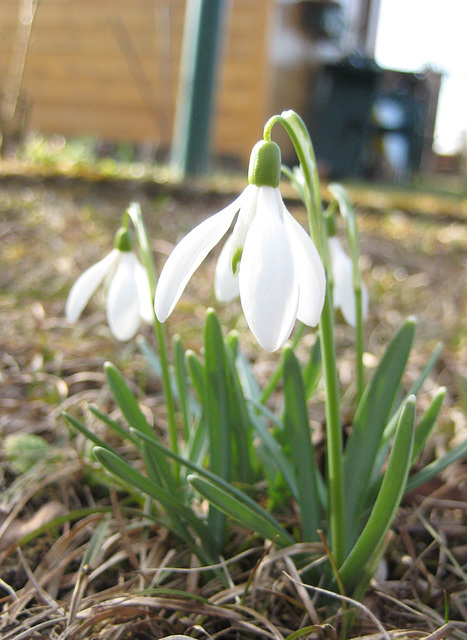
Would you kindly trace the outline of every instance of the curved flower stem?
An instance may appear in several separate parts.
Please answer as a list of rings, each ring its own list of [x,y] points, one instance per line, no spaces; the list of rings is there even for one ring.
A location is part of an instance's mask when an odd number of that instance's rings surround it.
[[[178,455],[178,433],[175,415],[175,408],[171,385],[168,352],[166,334],[163,326],[154,313],[154,321],[153,326],[155,335],[158,345],[162,374],[162,381],[167,411],[169,437],[172,451]],[[148,275],[150,288],[151,300],[154,300],[154,296],[157,282],[156,270],[150,245],[149,239],[140,208],[139,203],[133,202],[127,210],[124,223],[130,218],[136,231],[139,246],[141,254],[141,259]],[[179,466],[177,463],[177,476],[179,472]]]
[[[332,554],[338,566],[344,561],[345,551],[343,472],[342,458],[343,454],[342,435],[340,417],[340,405],[334,336],[334,317],[331,292],[327,281],[325,301],[319,327],[319,333],[323,359],[323,372],[326,392],[325,407],[326,413],[327,467],[328,481],[330,537]],[[303,192],[311,236],[323,261],[326,271],[328,271],[329,258],[323,218],[320,188],[316,159],[307,128],[299,116],[294,111],[287,111],[280,115],[273,116],[266,124],[264,131],[264,139],[269,141],[274,124],[279,123],[284,127],[292,142],[298,157],[305,179]]]

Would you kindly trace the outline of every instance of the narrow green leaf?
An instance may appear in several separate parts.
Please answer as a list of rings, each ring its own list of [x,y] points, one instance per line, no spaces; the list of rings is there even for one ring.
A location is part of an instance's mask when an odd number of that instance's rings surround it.
[[[381,487],[369,518],[363,530],[339,571],[340,577],[345,585],[350,585],[355,583],[372,553],[381,545],[385,535],[391,524],[404,492],[411,461],[414,435],[416,404],[415,396],[410,396],[406,402],[400,418],[388,464]]]
[[[373,467],[372,478],[370,484],[372,493],[377,489],[380,479],[381,470],[387,457],[390,446],[390,442],[393,436],[399,420],[402,409],[407,398],[412,394],[416,395],[431,372],[437,361],[442,347],[442,343],[438,343],[431,355],[427,363],[411,387],[406,396],[392,416],[385,428]],[[417,432],[416,430],[415,438],[413,459],[417,458]]]
[[[100,447],[104,448],[112,452],[118,456],[118,452],[86,427],[82,423],[72,416],[66,412],[64,412],[63,415],[70,424],[86,437],[89,441]]]
[[[193,511],[182,503],[176,495],[167,491],[144,476],[120,457],[106,449],[99,447],[94,447],[94,453],[99,462],[113,475],[159,502],[164,508],[170,520],[173,530],[186,541],[192,538],[187,526],[192,526],[201,539],[205,549],[215,549],[215,541],[209,529],[204,522],[197,517]]]
[[[418,472],[412,475],[407,482],[406,491],[410,491],[414,489],[440,474],[445,469],[451,464],[467,455],[467,440],[465,440],[447,453],[426,466]]]
[[[185,456],[192,462],[196,464],[203,464],[207,455],[209,447],[209,442],[207,432],[206,417],[204,412],[198,420],[191,431],[190,436],[185,448]]]
[[[139,406],[137,401],[127,384],[123,376],[111,362],[104,363],[104,370],[113,396],[129,425],[141,431],[152,434],[153,430],[147,421]]]
[[[441,388],[432,400],[428,408],[420,420],[415,430],[414,443],[412,453],[411,467],[423,449],[435,424],[440,411],[445,394],[445,389]],[[365,497],[365,505],[362,511],[362,517],[365,517],[365,513],[369,511],[373,503],[381,485],[382,479],[381,472],[372,480],[371,491],[368,491]],[[384,448],[385,452],[389,451],[389,443]],[[397,414],[400,418],[401,411],[398,410]],[[380,450],[378,456],[383,452]],[[401,410],[403,409],[404,405],[402,405]],[[381,461],[380,468],[383,464]]]
[[[99,410],[95,407],[89,404],[89,409],[91,413],[92,413],[124,440],[128,440],[137,446],[138,442],[129,431],[129,430],[116,421],[111,419],[110,417]]]
[[[390,417],[390,413],[401,384],[401,380],[405,369],[415,333],[415,320],[409,317],[399,329],[389,344],[370,382],[367,386],[357,409],[351,432],[346,444],[344,462],[345,518],[347,545],[353,545],[357,532],[361,509],[364,504],[366,492],[372,489],[370,482],[373,468],[385,427]]]
[[[156,376],[160,381],[162,378],[162,368],[160,358],[157,353],[143,336],[137,336],[136,341],[137,345],[139,349],[143,354],[147,360],[150,366],[156,375]]]
[[[442,387],[437,392],[433,398],[429,406],[420,420],[415,431],[413,452],[412,457],[412,464],[421,453],[431,433],[440,413],[446,392],[446,388]]]
[[[156,449],[149,447],[143,442],[140,447],[148,476],[170,493],[175,493],[179,485],[165,456],[163,455]],[[154,435],[152,436],[156,439]]]
[[[319,540],[318,530],[322,528],[320,514],[320,502],[318,494],[316,480],[317,470],[306,403],[305,390],[300,365],[291,347],[285,347],[283,357],[283,371],[285,410],[284,423],[290,444],[292,463],[294,467],[298,493],[298,505],[300,509],[302,533],[304,541],[315,541]]]
[[[86,546],[86,550],[81,563],[81,567],[87,566],[92,569],[95,569],[102,553],[102,548],[108,532],[110,521],[109,517],[105,516],[98,524],[94,530],[89,541]]]
[[[262,418],[264,417],[279,427],[281,431],[285,428],[282,422],[264,406],[251,397],[248,402],[260,413],[255,413],[254,409],[250,410],[250,419],[256,432],[267,451],[274,467],[281,472],[294,498],[298,500],[298,491],[294,468],[290,461],[285,454],[280,444],[268,428],[267,424]]]
[[[307,400],[310,399],[316,388],[321,374],[321,347],[320,340],[316,338],[310,351],[310,356],[303,372],[303,376]]]
[[[189,436],[190,428],[192,424],[192,417],[190,409],[189,392],[187,382],[187,376],[185,362],[185,353],[182,342],[179,336],[174,336],[173,343],[173,358],[176,384],[177,388],[177,396],[179,403],[182,416],[183,428],[185,439],[187,440]]]
[[[194,475],[189,475],[188,480],[192,486],[212,504],[237,521],[247,528],[258,533],[262,537],[273,540],[277,538],[276,543],[281,546],[288,546],[293,543],[293,539],[286,534],[284,536],[284,530],[279,526],[276,527],[269,519],[264,518],[262,514],[257,510],[252,508],[251,504],[243,502],[231,493],[227,493],[226,490],[204,478]]]
[[[204,338],[205,350],[205,387],[204,406],[206,413],[209,437],[209,462],[211,471],[226,481],[229,481],[231,472],[231,437],[229,419],[228,396],[228,369],[221,327],[215,311],[209,308],[206,315]],[[209,514],[209,526],[218,544],[219,549],[223,548],[226,537],[226,521],[225,514],[216,509],[210,507]]]
[[[145,440],[153,446],[191,471],[217,485],[227,493],[246,505],[263,519],[268,520],[271,526],[280,531],[282,536],[288,537],[287,533],[269,512],[265,510],[246,494],[210,471],[203,468],[186,459],[182,458],[173,452],[145,434],[136,432],[137,435]],[[293,543],[293,538],[289,537],[289,543]]]
[[[246,484],[254,483],[255,478],[255,472],[254,468],[255,458],[255,453],[252,441],[252,427],[249,417],[249,412],[238,372],[236,366],[235,353],[229,345],[225,350],[228,372],[228,400],[229,422],[231,433],[232,452],[235,456],[235,478],[240,482]]]
[[[186,366],[192,382],[193,386],[200,401],[203,403],[205,392],[205,369],[203,364],[195,353],[188,349],[185,354]]]

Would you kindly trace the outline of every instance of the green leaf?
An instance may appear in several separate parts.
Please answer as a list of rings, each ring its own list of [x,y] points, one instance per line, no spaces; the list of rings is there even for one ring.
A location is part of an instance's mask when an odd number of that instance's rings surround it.
[[[431,372],[437,361],[442,347],[440,342],[433,351],[427,363],[411,387],[406,396],[392,416],[384,430],[380,445],[373,468],[372,479],[370,483],[372,492],[377,490],[380,480],[380,473],[388,454],[390,443],[399,420],[400,416],[405,400],[412,394],[416,395]],[[415,437],[413,460],[416,458],[419,452],[417,446],[417,429]]]
[[[247,484],[254,482],[255,478],[255,471],[253,466],[255,461],[255,453],[252,441],[252,426],[249,417],[249,411],[236,365],[235,354],[236,349],[228,346],[225,350],[228,369],[228,400],[229,422],[231,433],[233,454],[235,454],[235,466],[234,464],[235,479],[242,483]]]
[[[209,437],[209,462],[211,471],[226,481],[229,481],[231,472],[231,436],[229,420],[228,395],[228,369],[221,327],[214,310],[208,309],[206,316],[204,339],[205,345],[205,361],[204,406],[206,414]],[[209,516],[209,525],[220,550],[224,547],[226,536],[226,521],[225,514],[216,509],[210,507]]]
[[[268,520],[270,524],[276,531],[280,531],[282,538],[289,538],[288,544],[292,544],[294,541],[274,518],[271,514],[266,511],[244,492],[232,485],[210,471],[203,468],[195,464],[191,461],[181,457],[152,438],[139,432],[135,432],[137,436],[143,439],[172,459],[176,460],[179,464],[194,472],[198,475],[217,485],[227,493],[249,507],[253,511],[259,515],[262,519]]]
[[[363,530],[339,571],[340,577],[345,585],[351,585],[358,581],[359,575],[370,560],[373,553],[379,549],[391,524],[405,489],[411,461],[414,435],[416,404],[415,396],[410,396],[406,402],[397,427],[393,446],[381,487],[368,520]]]
[[[256,432],[261,440],[262,446],[266,449],[268,456],[268,462],[263,459],[269,466],[272,464],[275,470],[279,470],[283,476],[294,498],[298,500],[298,492],[294,468],[284,452],[280,444],[268,428],[263,416],[277,426],[281,431],[285,430],[282,422],[264,406],[252,398],[248,401],[258,411],[250,410],[250,419]]]
[[[153,430],[147,421],[139,406],[137,401],[127,384],[123,376],[111,362],[104,363],[104,371],[106,375],[110,389],[115,400],[122,412],[129,425],[141,431],[152,434]]]
[[[319,338],[315,340],[311,349],[309,359],[303,371],[303,376],[307,400],[310,399],[316,388],[321,374],[321,346]]]
[[[192,526],[200,538],[205,549],[215,549],[215,541],[209,529],[203,521],[198,518],[192,510],[183,504],[175,494],[167,491],[140,473],[119,456],[108,450],[101,447],[94,447],[94,453],[99,462],[113,475],[127,483],[131,486],[159,502],[164,508],[170,520],[172,530],[180,536],[193,548],[193,541],[188,526]]]
[[[82,423],[72,416],[66,412],[64,412],[63,415],[70,424],[86,437],[89,441],[102,448],[105,448],[115,454],[113,455],[119,456],[118,452],[86,427]]]
[[[423,484],[439,474],[451,464],[467,455],[467,440],[466,440],[458,445],[443,456],[437,459],[410,477],[407,483],[406,490],[407,492],[412,490]]]
[[[281,546],[288,546],[293,543],[293,539],[286,534],[280,525],[274,526],[270,519],[264,517],[260,511],[252,507],[251,503],[247,503],[240,500],[237,496],[227,492],[226,489],[219,486],[202,477],[194,475],[189,475],[188,480],[192,486],[212,504],[247,528],[258,533],[262,537],[273,540],[277,538],[276,543]]]
[[[203,403],[205,392],[205,368],[203,364],[196,354],[192,350],[187,350],[185,354],[186,366],[196,393],[201,403]]]
[[[185,354],[182,342],[179,336],[174,336],[173,343],[173,358],[176,384],[177,388],[177,395],[182,416],[184,436],[186,440],[188,439],[193,420],[191,412],[189,393],[187,382],[187,375],[185,363]]]
[[[95,407],[89,404],[89,410],[113,431],[124,440],[128,440],[137,446],[137,442],[127,428],[126,428],[116,421],[111,419],[110,417],[99,410]]]
[[[311,542],[320,540],[317,531],[322,528],[320,514],[320,502],[317,489],[316,477],[319,472],[316,466],[315,455],[311,439],[311,433],[306,403],[305,390],[300,365],[291,347],[285,347],[283,357],[284,361],[283,366],[284,393],[285,407],[284,423],[291,450],[292,461],[295,471],[298,495],[298,505],[300,509],[303,540]]]
[[[427,441],[438,418],[445,396],[446,390],[443,386],[437,392],[433,398],[429,406],[420,420],[415,431],[414,444],[412,458],[412,464],[421,453]]]
[[[138,347],[143,354],[147,360],[150,366],[160,381],[162,378],[162,368],[160,358],[157,353],[143,336],[137,336],[136,341]]]
[[[367,386],[357,409],[350,435],[346,444],[344,462],[345,518],[347,544],[352,545],[358,532],[361,510],[365,501],[365,495],[371,488],[370,482],[374,464],[384,431],[401,384],[401,380],[405,369],[415,333],[415,320],[408,317],[389,344],[370,382]]]
[[[154,436],[154,431],[148,423],[138,404],[136,399],[126,383],[122,375],[113,364],[108,362],[104,364],[104,368],[112,393],[124,416],[130,426],[144,433]],[[147,468],[148,473],[153,477],[158,477],[163,479],[163,485],[170,491],[176,491],[178,483],[172,470],[164,456],[160,456],[157,462],[159,469]],[[156,463],[156,458],[148,458],[146,455],[146,462],[151,465]]]

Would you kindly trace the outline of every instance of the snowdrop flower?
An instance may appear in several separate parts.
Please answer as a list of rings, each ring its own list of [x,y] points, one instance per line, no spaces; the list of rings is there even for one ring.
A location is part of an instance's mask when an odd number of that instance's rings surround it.
[[[261,346],[272,352],[284,344],[292,330],[296,319],[310,326],[316,326],[320,317],[325,297],[325,273],[320,257],[310,237],[285,207],[278,187],[281,169],[280,150],[274,142],[260,141],[253,149],[250,160],[249,185],[235,201],[194,228],[174,249],[161,272],[155,296],[155,311],[159,321],[164,322],[172,311],[192,275],[210,251],[228,231],[237,213],[235,226],[222,251],[216,268],[215,291],[220,301],[228,301],[239,295],[248,325]]]
[[[353,268],[351,259],[344,251],[337,236],[333,235],[328,237],[328,242],[333,278],[333,303],[335,308],[340,309],[345,321],[350,325],[356,327],[356,302],[354,289],[352,272]],[[363,318],[366,318],[368,311],[368,292],[363,282],[362,285],[362,312]]]
[[[76,322],[93,294],[105,279],[108,285],[106,302],[107,312],[107,318],[111,332],[118,341],[127,341],[134,337],[139,328],[142,319],[148,322],[153,322],[153,314],[149,283],[147,273],[132,250],[130,232],[122,227],[115,236],[115,248],[104,258],[89,268],[79,277],[70,290],[66,305],[66,317],[71,322]]]

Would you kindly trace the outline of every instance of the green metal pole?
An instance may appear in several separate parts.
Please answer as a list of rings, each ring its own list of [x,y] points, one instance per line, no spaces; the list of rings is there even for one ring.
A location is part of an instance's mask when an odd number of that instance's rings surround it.
[[[170,161],[173,178],[181,179],[188,175],[201,175],[207,172],[208,165],[212,117],[216,79],[216,72],[223,12],[225,4],[224,0],[187,0],[185,17],[184,32],[180,69],[180,74]]]

